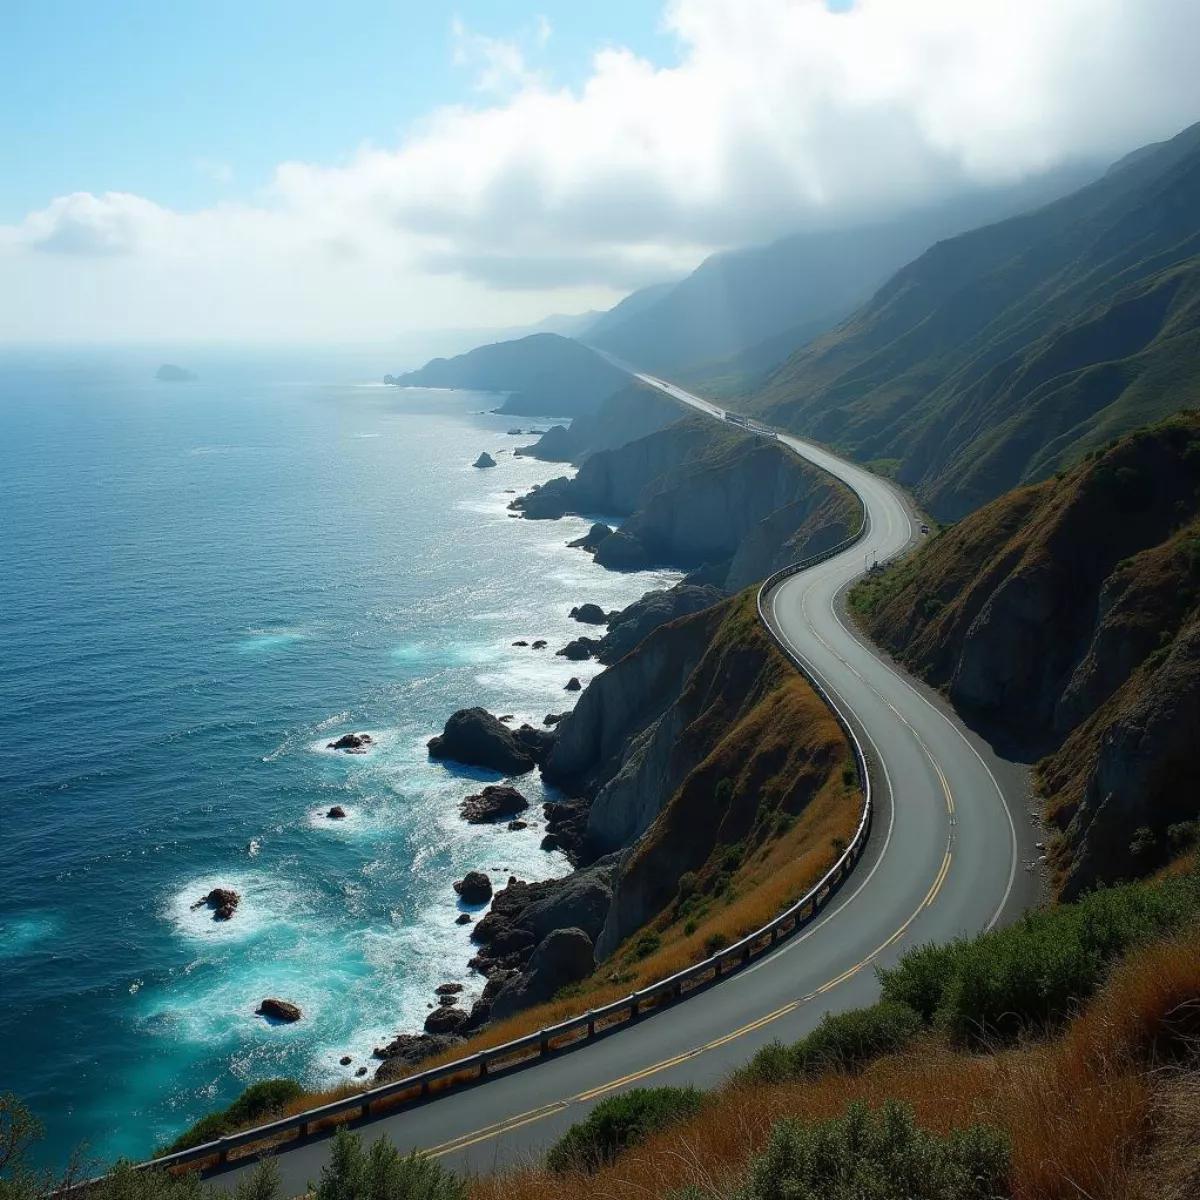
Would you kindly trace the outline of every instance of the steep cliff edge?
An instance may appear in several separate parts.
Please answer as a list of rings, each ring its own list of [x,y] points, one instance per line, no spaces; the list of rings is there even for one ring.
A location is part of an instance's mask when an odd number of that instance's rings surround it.
[[[574,479],[557,478],[513,502],[512,507],[530,519],[554,519],[567,513],[604,514],[627,518],[617,533],[598,544],[596,562],[615,569],[635,569],[664,564],[692,567],[720,563],[719,576],[727,590],[739,589],[803,555],[819,552],[844,539],[858,523],[861,511],[857,497],[835,479],[807,463],[780,445],[694,416],[586,459]]]
[[[957,707],[1000,722],[1052,753],[1039,766],[1049,814],[1063,834],[1053,853],[1063,895],[1071,896],[1099,881],[1139,875],[1162,861],[1171,826],[1197,818],[1200,803],[1188,786],[1189,775],[1200,765],[1200,627],[1200,416],[1189,413],[1134,433],[1051,481],[1007,494],[939,535],[910,558],[859,584],[850,599],[872,636],[918,674],[945,690]]]
[[[857,821],[859,800],[850,749],[834,719],[769,639],[757,619],[753,591],[659,628],[632,652],[590,684],[574,713],[561,724],[559,740],[545,768],[547,780],[592,794],[586,845],[593,856],[633,846],[622,866],[596,955],[606,957],[650,921],[661,916],[668,926],[680,920],[680,877],[692,873],[697,895],[724,899],[755,886],[779,839],[787,839],[792,860],[813,871],[836,853],[829,837],[847,835]],[[835,835],[811,837],[810,826],[837,825]],[[796,822],[807,813],[803,830]]]

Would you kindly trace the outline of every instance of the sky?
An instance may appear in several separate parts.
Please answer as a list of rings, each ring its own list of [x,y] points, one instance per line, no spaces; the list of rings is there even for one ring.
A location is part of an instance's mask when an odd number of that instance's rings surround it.
[[[974,187],[1014,182],[1066,162],[1110,159],[1200,120],[1200,5],[1194,0],[612,0],[467,0],[448,6],[372,0],[3,0],[0,45],[0,341],[156,340],[373,341],[430,328],[520,325],[548,314],[609,306],[633,288],[686,273],[710,253],[804,229],[871,221]]]

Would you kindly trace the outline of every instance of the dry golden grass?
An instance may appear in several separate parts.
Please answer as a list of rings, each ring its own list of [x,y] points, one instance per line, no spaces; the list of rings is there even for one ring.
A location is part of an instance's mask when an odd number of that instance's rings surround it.
[[[911,1104],[920,1123],[941,1132],[982,1120],[1007,1130],[1013,1145],[1012,1190],[1017,1200],[1183,1200],[1200,1194],[1200,1075],[1185,1074],[1164,1083],[1158,1063],[1184,1046],[1200,996],[1200,934],[1194,932],[1146,948],[1119,966],[1108,985],[1058,1039],[991,1054],[966,1054],[933,1037],[856,1075],[833,1073],[807,1082],[721,1090],[699,1116],[653,1138],[596,1175],[554,1175],[536,1167],[480,1179],[473,1183],[473,1200],[591,1200],[596,1197],[645,1200],[691,1183],[720,1196],[741,1174],[749,1157],[763,1148],[773,1123],[785,1116],[814,1120],[840,1114],[852,1100],[876,1106],[890,1099]]]

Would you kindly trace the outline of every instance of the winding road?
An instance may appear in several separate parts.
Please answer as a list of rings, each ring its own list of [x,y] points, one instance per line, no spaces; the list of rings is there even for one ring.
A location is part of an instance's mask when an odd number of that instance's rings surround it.
[[[890,964],[909,946],[979,931],[1012,918],[1035,899],[1038,884],[1024,865],[1037,857],[1024,775],[963,726],[940,697],[901,672],[856,632],[841,612],[842,593],[876,558],[882,562],[916,540],[916,524],[903,495],[885,480],[801,439],[780,435],[780,441],[851,486],[863,499],[870,520],[867,535],[850,550],[778,584],[766,601],[773,627],[835,698],[867,749],[878,806],[867,853],[847,883],[812,925],[748,968],[683,1002],[570,1052],[362,1125],[367,1140],[385,1133],[400,1149],[418,1148],[461,1170],[484,1171],[530,1160],[602,1098],[634,1084],[712,1086],[771,1039],[795,1040],[813,1028],[824,1014],[872,1003],[879,993],[873,966]],[[289,1196],[318,1176],[330,1148],[328,1138],[280,1148],[279,1162]],[[724,410],[659,378],[639,377],[685,404],[721,420]],[[233,1167],[217,1178],[230,1185],[240,1170]]]

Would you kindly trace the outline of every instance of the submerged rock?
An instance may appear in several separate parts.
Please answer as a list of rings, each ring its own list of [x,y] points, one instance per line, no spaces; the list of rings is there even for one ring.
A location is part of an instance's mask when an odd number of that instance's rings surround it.
[[[477,460],[472,464],[476,468],[492,468],[497,465],[495,459],[486,451],[481,453]]]
[[[538,650],[544,649],[549,643],[544,639],[537,639],[532,644],[532,648]]]
[[[272,997],[264,998],[255,1013],[281,1022],[292,1023],[299,1021],[302,1016],[302,1011],[299,1006],[291,1002]]]
[[[476,905],[485,903],[492,898],[493,891],[490,879],[485,873],[478,871],[469,871],[463,879],[456,881],[453,885],[454,890],[466,904]],[[457,990],[462,990],[460,985]]]
[[[466,764],[485,768],[507,775],[525,774],[537,764],[534,756],[517,739],[516,735],[485,709],[476,707],[455,712],[447,721],[442,735],[435,737],[428,742],[429,755],[436,759],[452,759]]]
[[[504,785],[489,785],[479,793],[468,796],[461,802],[460,815],[470,823],[477,824],[490,823],[525,811],[530,806],[527,798],[514,788]],[[461,883],[465,884],[475,876],[487,877],[478,872],[470,872]],[[488,897],[491,893],[490,879],[487,884]],[[457,891],[460,884],[454,884]]]
[[[470,914],[463,912],[457,917],[455,923],[459,925],[466,925],[472,923],[473,919]]]
[[[211,890],[208,894],[197,901],[191,906],[192,910],[206,906],[214,910],[214,920],[225,921],[232,918],[240,902],[240,894],[232,889],[218,887]]]

